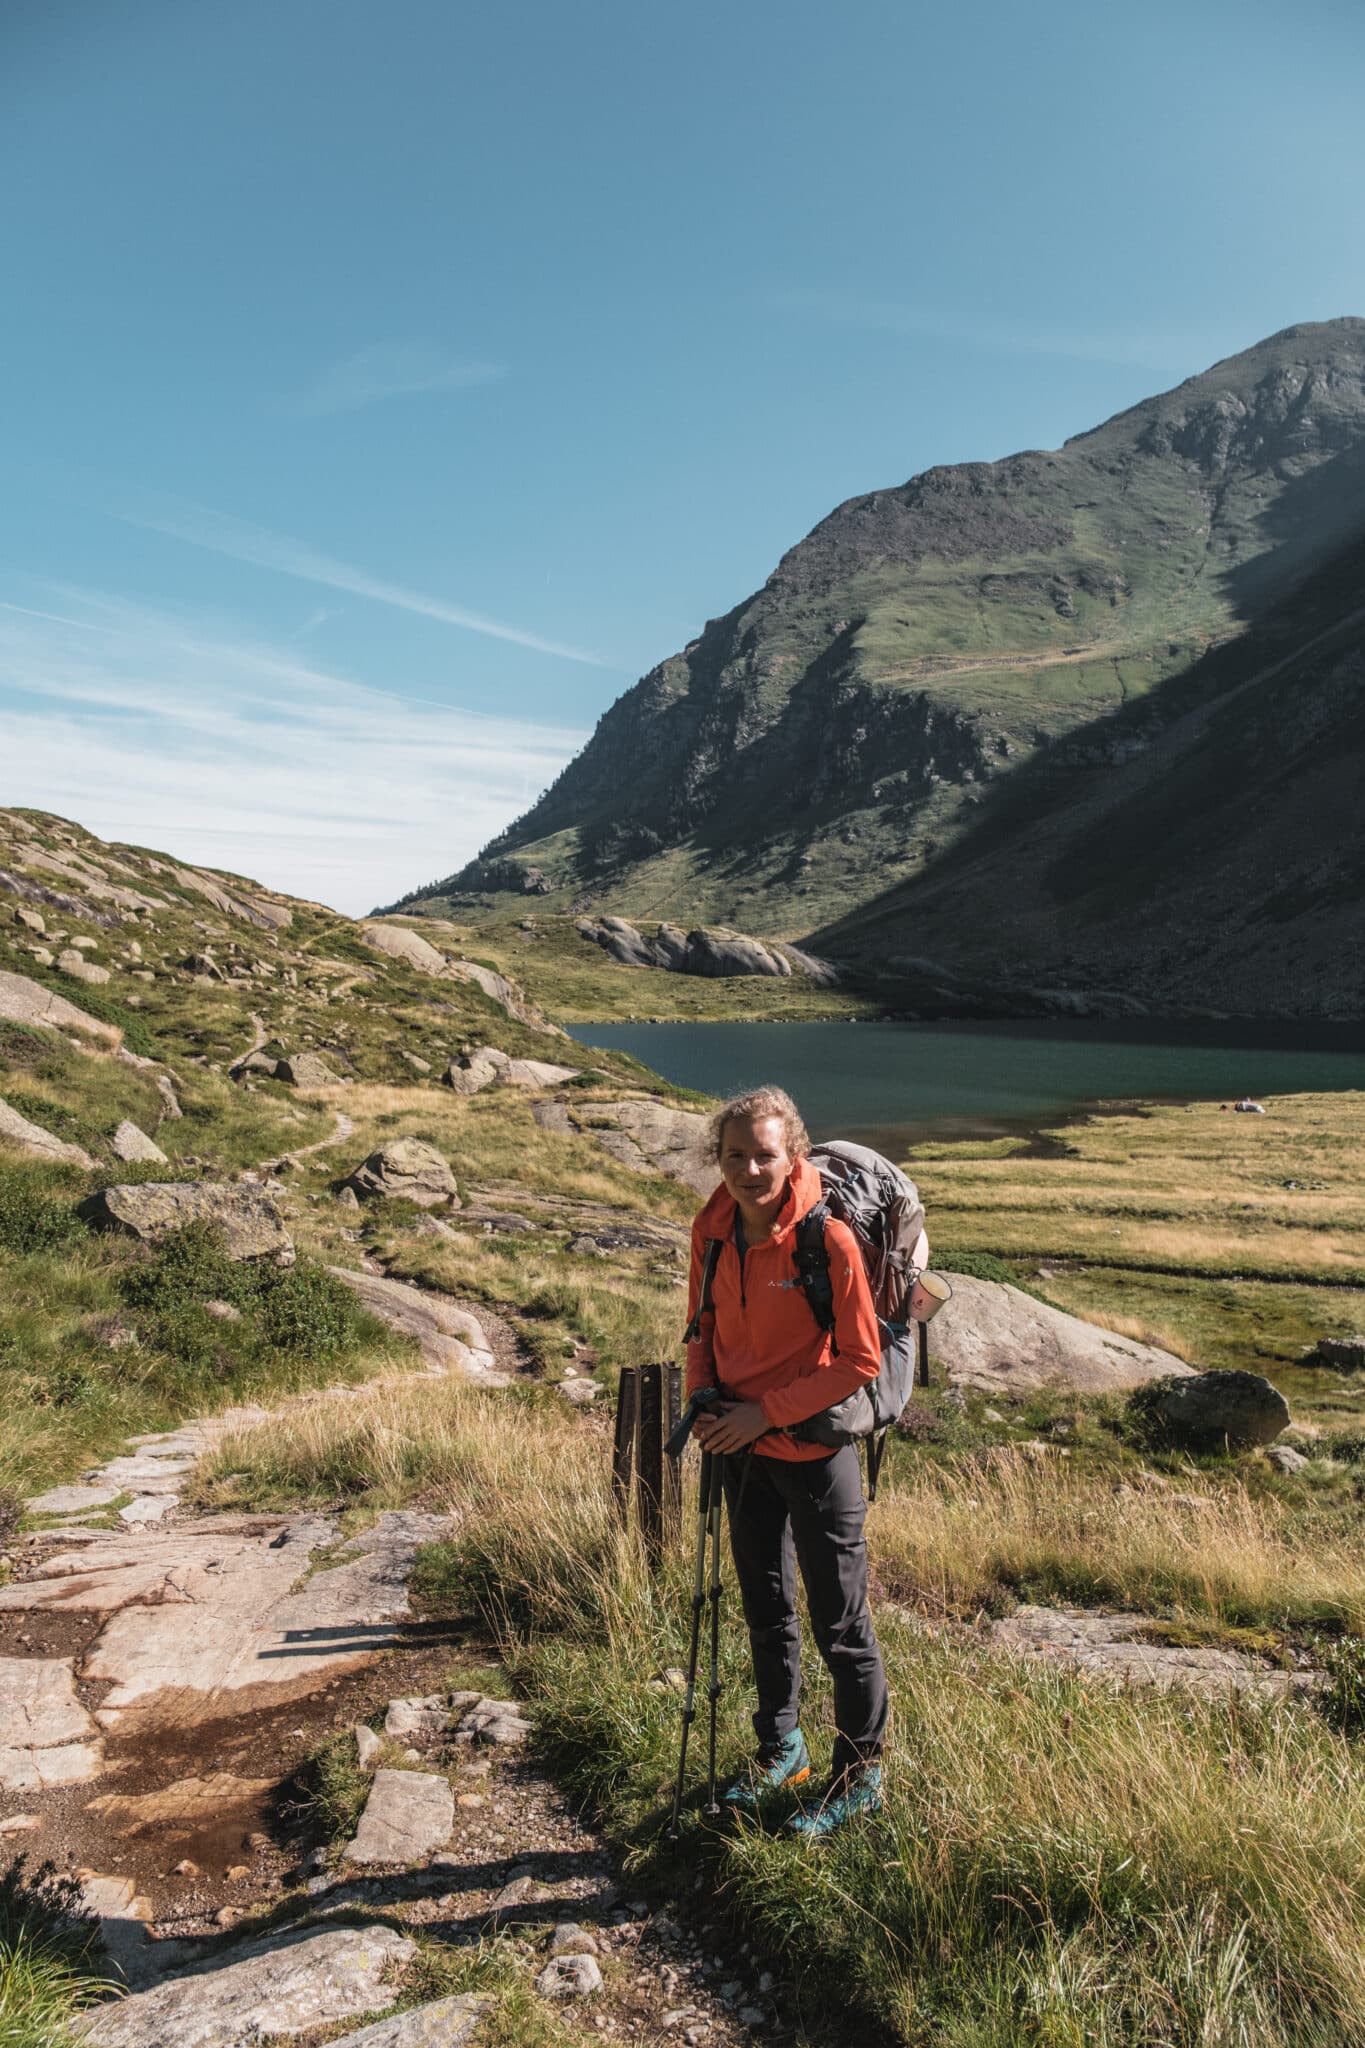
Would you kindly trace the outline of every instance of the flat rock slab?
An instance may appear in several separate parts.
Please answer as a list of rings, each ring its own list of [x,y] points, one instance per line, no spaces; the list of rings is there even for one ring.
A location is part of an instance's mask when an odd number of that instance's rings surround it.
[[[486,1334],[476,1317],[443,1294],[350,1268],[330,1267],[331,1274],[353,1290],[364,1307],[390,1327],[415,1340],[425,1361],[435,1372],[458,1372],[490,1388],[509,1385],[509,1376],[499,1371]]]
[[[83,1612],[109,1617],[84,1660],[81,1676],[111,1684],[96,1717],[104,1728],[123,1728],[132,1715],[163,1723],[190,1723],[313,1689],[322,1673],[331,1676],[362,1666],[394,1641],[410,1610],[406,1587],[416,1549],[451,1526],[446,1517],[388,1514],[341,1551],[339,1562],[309,1573],[313,1553],[334,1543],[337,1527],[323,1517],[222,1519],[180,1528],[113,1535],[44,1558],[32,1578],[0,1588],[0,1611]],[[249,1703],[239,1695],[260,1688]]]
[[[177,1496],[171,1492],[139,1495],[118,1510],[118,1517],[120,1522],[131,1527],[142,1526],[159,1522],[177,1505]]]
[[[929,1351],[946,1369],[952,1382],[998,1395],[1050,1386],[1088,1394],[1127,1390],[1154,1379],[1193,1375],[1191,1367],[1171,1354],[1101,1328],[1041,1302],[1014,1287],[949,1272],[954,1297],[937,1313],[929,1330]]]
[[[64,1516],[98,1511],[111,1505],[127,1489],[117,1484],[72,1484],[53,1488],[26,1501],[25,1506],[30,1513]]]
[[[97,1727],[75,1694],[71,1664],[66,1660],[17,1659],[0,1657],[0,1788],[10,1792],[30,1792],[87,1781],[98,1774],[101,1764]]]
[[[102,1767],[102,1751],[94,1744],[64,1744],[46,1748],[0,1747],[0,1787],[10,1792],[32,1792],[89,1781],[98,1775]]]
[[[385,2019],[333,2041],[329,2048],[462,2048],[472,2040],[481,2015],[490,2001],[485,1995],[464,1993],[450,1996]]]
[[[364,1864],[410,1864],[424,1861],[449,1840],[454,1820],[454,1796],[448,1780],[434,1773],[385,1769],[377,1770],[356,1834],[345,1853],[347,1860]]]
[[[1145,1684],[1166,1691],[1181,1687],[1209,1694],[1237,1689],[1274,1697],[1305,1689],[1310,1682],[1300,1674],[1272,1670],[1246,1654],[1214,1647],[1180,1647],[1140,1640],[1141,1632],[1151,1626],[1151,1617],[1128,1613],[1098,1614],[1081,1610],[1026,1606],[991,1624],[991,1647],[1035,1656],[1124,1684]]]
[[[64,1659],[32,1659],[0,1657],[0,1742],[17,1747],[50,1747],[94,1737],[98,1730],[75,1694],[71,1662]]]
[[[115,1046],[120,1044],[123,1035],[119,1028],[94,1018],[74,1004],[25,976],[9,972],[0,972],[0,1018],[23,1023],[44,1025],[65,1030],[73,1028]]]
[[[102,2048],[251,2048],[275,2035],[295,2035],[393,2005],[397,1994],[393,1973],[416,1954],[415,1942],[382,1925],[301,1933],[258,1943],[227,1957],[220,1956],[78,2020],[71,2028],[76,2037]]]
[[[88,1170],[94,1167],[94,1160],[82,1147],[62,1140],[44,1128],[33,1123],[0,1098],[0,1135],[23,1150],[38,1157],[67,1161]]]
[[[99,1485],[113,1485],[118,1492],[155,1492],[178,1491],[195,1463],[193,1458],[156,1457],[142,1453],[135,1456],[121,1456],[113,1458],[99,1470]]]

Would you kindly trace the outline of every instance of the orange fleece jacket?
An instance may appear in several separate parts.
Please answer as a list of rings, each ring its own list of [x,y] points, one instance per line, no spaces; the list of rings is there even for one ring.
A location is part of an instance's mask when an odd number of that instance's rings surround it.
[[[687,1391],[717,1384],[739,1400],[760,1402],[774,1428],[752,1446],[760,1454],[795,1461],[831,1456],[827,1447],[794,1440],[788,1430],[877,1377],[881,1364],[880,1334],[870,1289],[857,1245],[849,1228],[831,1217],[824,1228],[834,1302],[837,1357],[829,1333],[819,1328],[795,1273],[795,1225],[822,1197],[817,1170],[804,1159],[796,1163],[774,1233],[766,1243],[747,1249],[742,1270],[734,1236],[736,1204],[722,1185],[692,1222],[689,1321],[696,1314],[706,1240],[722,1240],[712,1288],[712,1312],[703,1318],[700,1336],[687,1347]]]

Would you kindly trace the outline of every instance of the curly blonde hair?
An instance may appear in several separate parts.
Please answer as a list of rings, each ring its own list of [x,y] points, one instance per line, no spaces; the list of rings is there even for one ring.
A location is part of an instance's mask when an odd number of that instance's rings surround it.
[[[801,1114],[791,1096],[782,1088],[769,1084],[749,1090],[729,1100],[714,1116],[710,1126],[708,1146],[710,1156],[718,1162],[720,1158],[726,1125],[733,1120],[754,1121],[771,1117],[781,1118],[786,1149],[793,1161],[806,1156],[811,1148],[811,1142]]]

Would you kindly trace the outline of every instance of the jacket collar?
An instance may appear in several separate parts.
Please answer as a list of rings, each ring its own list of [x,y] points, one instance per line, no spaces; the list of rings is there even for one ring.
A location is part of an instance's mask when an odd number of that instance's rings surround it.
[[[786,1195],[770,1241],[780,1242],[791,1236],[797,1222],[817,1204],[822,1196],[822,1185],[818,1170],[804,1157],[795,1163]],[[707,1201],[697,1219],[702,1235],[707,1238],[726,1239],[733,1235],[737,1205],[722,1183]]]

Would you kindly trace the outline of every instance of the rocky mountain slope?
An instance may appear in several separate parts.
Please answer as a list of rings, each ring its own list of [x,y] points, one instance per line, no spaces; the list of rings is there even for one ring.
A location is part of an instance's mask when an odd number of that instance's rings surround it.
[[[923,951],[897,922],[921,877],[943,909],[933,950],[961,978],[1045,981],[1055,954],[1093,952],[1071,932],[1082,911],[1057,908],[1057,938],[1026,921],[1003,977],[974,943],[960,954],[949,930],[959,852],[1014,785],[1053,805],[1075,797],[1074,778],[1051,771],[1082,756],[1107,775],[1165,734],[1169,767],[1195,729],[1182,724],[1192,701],[1246,686],[1265,645],[1282,658],[1299,628],[1293,594],[1315,573],[1337,579],[1336,662],[1307,647],[1293,694],[1298,742],[1288,765],[1277,747],[1237,770],[1269,799],[1288,803],[1281,829],[1266,820],[1245,844],[1253,895],[1281,867],[1300,818],[1316,812],[1315,779],[1350,740],[1350,548],[1365,525],[1365,320],[1344,319],[1288,329],[1054,450],[941,468],[842,505],[784,557],[765,586],[634,686],[601,720],[592,740],[540,802],[460,874],[409,899],[407,908],[440,910],[468,891],[537,893],[556,905],[693,921],[704,917],[767,936],[819,935],[818,950],[868,953],[844,914],[895,891],[862,931],[903,957]],[[1215,735],[1185,778],[1236,809],[1234,761]],[[1137,876],[1112,879],[1104,900],[1118,925],[1145,902]],[[1180,1002],[1214,1001],[1214,989],[1195,977]],[[1324,888],[1347,882],[1325,851]],[[1232,717],[1243,741],[1263,725]],[[1015,861],[1038,858],[1031,840]]]

